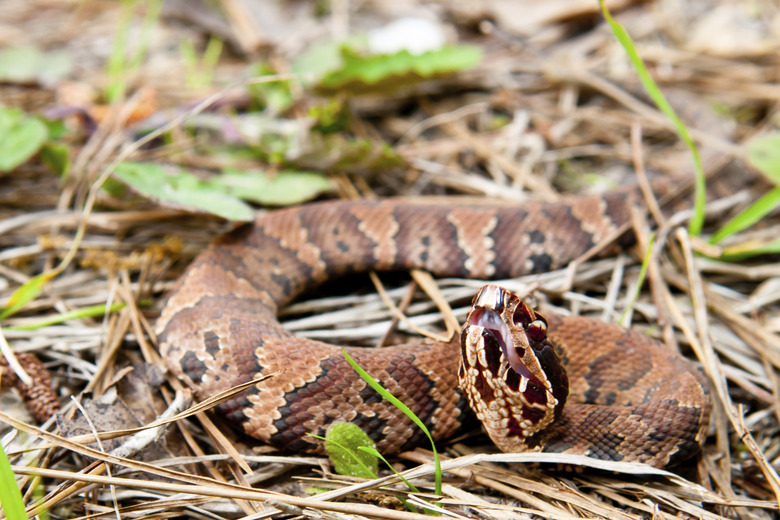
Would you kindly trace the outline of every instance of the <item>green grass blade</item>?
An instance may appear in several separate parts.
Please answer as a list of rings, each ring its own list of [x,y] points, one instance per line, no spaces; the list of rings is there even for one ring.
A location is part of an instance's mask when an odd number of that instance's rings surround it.
[[[21,492],[17,484],[15,475],[13,472],[6,454],[0,444],[0,505],[7,520],[28,520]]]
[[[360,376],[376,391],[410,418],[425,434],[430,440],[434,457],[435,469],[435,492],[438,496],[442,494],[442,478],[441,465],[435,443],[429,431],[422,421],[403,403],[384,388],[349,356],[345,349],[341,349],[347,361]]]
[[[699,152],[685,125],[668,102],[646,68],[626,30],[612,18],[603,0],[599,0],[602,11],[615,36],[624,48],[648,94],[658,107],[673,123],[679,136],[691,151],[695,170],[695,190],[694,213],[689,226],[689,233],[694,236],[700,235],[703,225],[706,200],[706,182]]]
[[[623,325],[627,317],[629,312],[634,306],[641,292],[641,289],[644,283],[655,238],[655,234],[651,232],[647,249],[645,253],[638,277],[636,286],[629,305],[624,310],[618,322],[619,325]]]
[[[719,259],[729,261],[738,261],[755,256],[769,254],[776,254],[780,253],[780,238],[766,243],[755,241],[750,242],[733,246],[725,249]]]
[[[392,466],[386,458],[375,449],[362,446],[359,449],[373,455],[384,462],[393,473],[400,479],[401,479],[411,492],[415,493],[419,493],[419,489],[415,486]],[[410,502],[404,498],[398,497],[408,510],[414,513],[418,513],[418,509]],[[434,513],[432,510],[426,509],[425,513]]]
[[[394,468],[384,456],[375,449],[363,446],[358,448],[359,450],[367,452],[381,460],[387,465],[390,470],[394,472],[396,476],[402,480],[412,492],[419,493],[419,489],[418,489],[409,481]]]
[[[376,479],[378,476],[360,457],[355,451],[355,447],[346,445],[334,439],[329,428],[327,437],[324,437],[310,433],[308,435],[325,442],[328,455],[337,473],[351,476]],[[381,454],[376,449],[361,445],[356,449],[383,461],[400,478],[402,479],[413,492],[420,492],[410,482],[397,472]],[[344,461],[338,462],[334,454],[331,450],[331,444],[337,447],[350,457],[361,471],[354,471],[354,467],[344,472]],[[412,512],[417,513],[418,511],[414,505],[410,503],[406,499],[399,497],[402,503]],[[367,436],[358,426],[351,423],[342,423],[358,429],[363,435]],[[334,423],[334,426],[340,423]]]
[[[757,222],[780,205],[780,186],[774,188],[737,215],[715,232],[710,240],[710,243],[716,244],[731,235],[749,227]]]
[[[142,25],[140,35],[137,39],[137,45],[133,56],[129,63],[129,68],[134,72],[138,71],[146,58],[148,51],[149,42],[151,38],[151,34],[153,30],[158,23],[163,3],[161,0],[146,0],[145,5],[146,11]]]
[[[56,276],[57,271],[51,271],[38,275],[32,278],[16,289],[7,302],[0,311],[0,320],[4,319],[14,314],[22,308],[30,301],[36,298],[43,290],[45,286],[50,280]]]
[[[115,37],[109,58],[107,64],[107,69],[109,81],[105,94],[107,100],[111,103],[124,97],[126,86],[125,65],[129,31],[132,20],[135,5],[131,2],[124,2],[120,11],[120,17],[117,28],[115,32]]]
[[[774,184],[780,184],[780,133],[770,133],[751,140],[746,146],[748,163],[759,171]],[[711,244],[716,244],[731,235],[750,227],[780,205],[780,186],[778,186],[753,203],[714,233],[710,240]],[[733,246],[739,251],[738,256],[761,254],[774,252],[774,248],[771,244],[757,246],[754,253],[752,249],[753,245],[748,245]],[[729,253],[725,252],[722,258],[731,257]]]
[[[70,320],[77,319],[100,316],[106,313],[106,307],[103,303],[78,309],[47,317],[32,323],[21,325],[3,327],[7,330],[36,330],[40,328],[64,322]],[[108,313],[113,313],[125,307],[125,303],[113,303],[108,309]]]

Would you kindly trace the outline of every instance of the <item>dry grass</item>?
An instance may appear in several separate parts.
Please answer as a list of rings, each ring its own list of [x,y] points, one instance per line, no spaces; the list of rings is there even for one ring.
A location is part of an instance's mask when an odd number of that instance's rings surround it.
[[[780,266],[772,256],[731,264],[707,258],[719,250],[687,234],[690,160],[665,118],[647,102],[619,47],[597,16],[575,16],[573,6],[541,16],[530,2],[526,7],[528,20],[539,14],[539,25],[520,39],[522,16],[495,10],[492,23],[463,6],[436,8],[459,22],[452,30],[486,50],[479,69],[445,80],[430,81],[391,96],[363,96],[352,100],[354,134],[393,142],[410,167],[371,175],[331,172],[343,197],[458,193],[515,201],[559,198],[561,193],[595,189],[583,174],[599,172],[595,185],[629,181],[644,170],[680,178],[680,201],[653,217],[637,214],[632,225],[640,246],[610,259],[585,259],[571,269],[501,282],[507,287],[532,296],[544,308],[603,317],[653,334],[696,361],[709,378],[715,406],[711,429],[701,457],[674,472],[630,473],[631,467],[610,464],[571,471],[526,455],[494,454],[482,437],[466,436],[444,445],[446,477],[441,507],[455,518],[635,518],[768,519],[778,515],[780,448]],[[325,459],[273,453],[265,447],[249,446],[198,408],[190,409],[188,392],[175,380],[164,381],[147,366],[160,365],[151,328],[165,292],[197,252],[228,225],[211,217],[190,215],[133,197],[112,198],[98,188],[108,166],[122,157],[149,158],[214,169],[220,160],[197,153],[198,142],[176,128],[204,98],[230,106],[246,94],[240,75],[259,39],[239,13],[248,3],[222,1],[228,20],[220,25],[237,52],[217,66],[219,85],[187,90],[181,82],[182,63],[169,44],[181,37],[197,38],[203,27],[159,24],[148,61],[129,82],[135,95],[111,110],[96,131],[71,142],[74,169],[64,183],[33,163],[3,177],[0,192],[0,302],[33,276],[59,265],[64,269],[35,301],[3,324],[3,335],[17,352],[37,352],[52,372],[70,421],[33,428],[5,394],[0,420],[8,425],[3,438],[32,510],[42,505],[54,517],[283,517],[412,519],[421,516],[400,509],[399,495],[417,504],[434,501],[429,495],[411,496],[392,474],[368,483],[331,474]],[[775,84],[777,60],[776,8],[765,5],[764,18],[753,17],[735,1],[694,5],[654,1],[626,8],[618,18],[635,38],[653,73],[700,143],[711,189],[706,232],[711,232],[768,188],[743,162],[743,142],[774,127],[780,88]],[[299,334],[331,342],[369,343],[412,327],[443,331],[440,306],[393,278],[386,293],[411,319],[399,319],[376,291],[314,297],[284,310],[285,325]],[[62,45],[78,59],[77,85],[88,90],[105,85],[102,57],[94,52],[117,26],[118,5],[102,1],[67,3],[10,1],[0,15],[0,28],[13,28],[10,39],[44,46]],[[173,128],[174,142],[150,150],[134,140],[125,123],[148,97],[141,86],[154,90],[159,107],[156,128]],[[338,2],[325,20],[334,31],[390,17],[388,5]],[[57,106],[70,85],[23,87],[0,85],[3,101],[28,108]],[[66,310],[120,302],[127,307],[101,319],[81,319],[31,330],[12,330]],[[419,448],[394,460],[425,494],[433,492],[431,454]],[[478,280],[437,280],[438,294],[461,320]],[[268,33],[271,59],[282,71],[304,42]],[[774,215],[728,241],[733,244],[779,236],[780,222]],[[652,227],[658,227],[645,283],[634,302],[641,259]],[[301,39],[307,25],[288,19],[286,29]],[[136,424],[160,427],[109,434],[95,434]],[[108,423],[94,403],[112,406]],[[128,408],[130,419],[122,419],[117,402]],[[330,490],[307,496],[308,486]],[[154,420],[176,420],[167,429]],[[755,24],[747,37],[742,22]],[[240,86],[221,91],[232,80]]]

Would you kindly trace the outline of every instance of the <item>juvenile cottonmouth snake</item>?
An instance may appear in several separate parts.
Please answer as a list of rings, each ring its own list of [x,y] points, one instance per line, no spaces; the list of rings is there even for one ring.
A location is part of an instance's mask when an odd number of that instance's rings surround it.
[[[197,257],[173,289],[157,325],[161,352],[171,370],[204,398],[265,373],[275,375],[220,406],[218,411],[248,434],[286,450],[321,450],[321,445],[306,433],[322,434],[333,421],[352,421],[368,432],[382,452],[393,452],[420,444],[423,435],[404,414],[378,396],[347,364],[339,347],[293,335],[279,324],[276,311],[306,290],[335,277],[359,271],[425,269],[436,275],[488,279],[539,273],[565,266],[627,221],[636,193],[623,191],[550,203],[530,203],[515,207],[457,203],[457,199],[324,202],[270,212],[219,238]],[[450,436],[471,416],[469,400],[497,446],[504,451],[533,450],[582,454],[603,459],[645,462],[659,467],[686,458],[698,449],[709,417],[710,405],[705,381],[686,359],[647,337],[591,318],[538,315],[505,290],[487,285],[476,298],[460,340],[449,343],[420,342],[380,349],[348,348],[349,355],[415,412],[438,440]],[[513,405],[508,401],[511,394],[520,400]],[[459,389],[459,371],[466,393]]]

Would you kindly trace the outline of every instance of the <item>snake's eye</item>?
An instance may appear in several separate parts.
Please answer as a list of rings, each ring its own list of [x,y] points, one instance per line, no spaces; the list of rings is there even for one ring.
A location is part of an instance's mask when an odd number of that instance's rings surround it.
[[[547,323],[540,319],[536,319],[529,324],[526,328],[526,332],[527,336],[533,340],[537,341],[541,341],[545,339],[547,332]]]

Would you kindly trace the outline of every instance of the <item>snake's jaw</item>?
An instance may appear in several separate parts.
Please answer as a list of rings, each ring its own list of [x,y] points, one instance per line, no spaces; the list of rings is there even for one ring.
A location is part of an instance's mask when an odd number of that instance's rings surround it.
[[[475,297],[461,334],[462,365],[459,374],[459,383],[473,409],[496,445],[503,451],[524,451],[532,448],[533,436],[545,428],[561,414],[568,392],[568,381],[565,370],[546,337],[547,323],[544,317],[527,307],[518,296],[496,285],[484,285]]]

